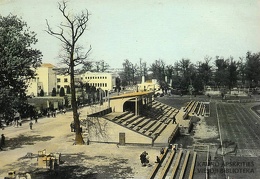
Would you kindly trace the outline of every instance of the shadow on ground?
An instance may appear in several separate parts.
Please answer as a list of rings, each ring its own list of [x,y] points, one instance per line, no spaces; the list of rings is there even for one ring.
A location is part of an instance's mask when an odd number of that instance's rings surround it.
[[[127,164],[128,159],[116,158],[108,158],[105,156],[99,156],[91,157],[83,154],[82,152],[78,154],[70,154],[62,155],[61,158],[62,162],[56,170],[57,171],[52,171],[48,169],[37,169],[31,172],[32,178],[37,179],[44,179],[48,178],[55,179],[82,179],[89,178],[87,179],[110,178],[130,178],[134,176],[132,168],[129,166]]]
[[[23,135],[20,135],[15,138],[11,138],[7,140],[6,141],[6,147],[10,150],[12,150],[16,148],[20,148],[24,145],[33,145],[36,143],[34,142],[43,141],[47,141],[52,139],[54,137],[50,136],[46,136],[34,135],[27,136]]]

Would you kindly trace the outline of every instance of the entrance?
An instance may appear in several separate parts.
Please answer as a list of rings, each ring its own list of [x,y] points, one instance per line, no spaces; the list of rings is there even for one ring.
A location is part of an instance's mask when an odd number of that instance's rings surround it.
[[[125,145],[125,133],[119,133],[119,144],[121,145]]]

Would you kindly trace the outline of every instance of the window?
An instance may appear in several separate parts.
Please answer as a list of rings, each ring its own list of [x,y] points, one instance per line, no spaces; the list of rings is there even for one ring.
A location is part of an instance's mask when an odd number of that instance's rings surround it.
[[[68,79],[66,78],[64,78],[64,82],[68,82]]]
[[[57,82],[61,82],[61,79],[59,78],[57,78]]]
[[[60,85],[57,85],[58,90],[60,87]]]
[[[105,83],[105,87],[107,87],[107,83]]]

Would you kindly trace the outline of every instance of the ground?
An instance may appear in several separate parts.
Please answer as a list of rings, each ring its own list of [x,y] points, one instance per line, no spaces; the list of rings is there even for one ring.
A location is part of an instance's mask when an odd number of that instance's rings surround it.
[[[33,123],[33,130],[29,130],[29,123],[25,122],[21,127],[8,127],[1,131],[6,137],[6,146],[3,151],[0,151],[0,178],[5,176],[9,170],[14,170],[18,172],[25,171],[30,173],[33,179],[54,178],[133,178],[147,178],[153,166],[156,157],[161,149],[149,146],[132,146],[134,145],[118,146],[117,144],[97,143],[90,143],[90,145],[73,145],[74,133],[70,132],[70,124],[72,120],[72,113],[68,112],[65,114],[58,114],[56,118],[43,118],[38,120],[38,123]],[[189,136],[178,137],[174,142],[183,144],[183,148],[193,149],[194,144],[210,145],[211,162],[209,178],[223,178],[227,177],[244,178],[256,178],[259,174],[259,140],[260,134],[258,129],[259,117],[251,111],[251,106],[257,106],[259,103],[232,104],[226,103],[217,98],[210,99],[202,96],[193,97],[187,96],[180,97],[174,96],[157,98],[157,100],[173,106],[179,108],[190,100],[211,101],[211,113],[210,117],[199,119],[194,126],[194,129]],[[47,169],[42,169],[37,167],[37,158],[38,152],[46,148],[46,153],[61,153],[61,163],[56,173]],[[145,151],[149,154],[151,166],[142,167],[139,158],[140,154]],[[87,107],[80,109],[81,116],[86,115],[92,109]],[[235,153],[231,151],[237,144],[238,148]],[[198,162],[197,171],[198,174],[200,167]]]

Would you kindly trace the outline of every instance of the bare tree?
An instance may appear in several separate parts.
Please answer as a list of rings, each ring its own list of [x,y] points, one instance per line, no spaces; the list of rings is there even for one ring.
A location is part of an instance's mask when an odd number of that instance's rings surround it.
[[[58,39],[62,42],[62,48],[64,51],[62,58],[62,62],[67,65],[68,73],[70,75],[71,83],[71,101],[73,112],[73,116],[75,127],[75,144],[85,144],[82,136],[79,118],[78,107],[76,99],[75,82],[74,78],[75,72],[75,67],[82,64],[86,61],[90,51],[91,51],[91,46],[85,54],[81,53],[83,48],[77,44],[78,40],[82,36],[86,29],[89,18],[89,14],[88,10],[83,11],[77,15],[71,15],[67,9],[67,1],[63,1],[57,4],[59,9],[65,19],[65,23],[61,23],[58,27],[59,29],[56,31],[51,28],[47,20],[46,19],[47,27],[46,32],[51,35]]]

